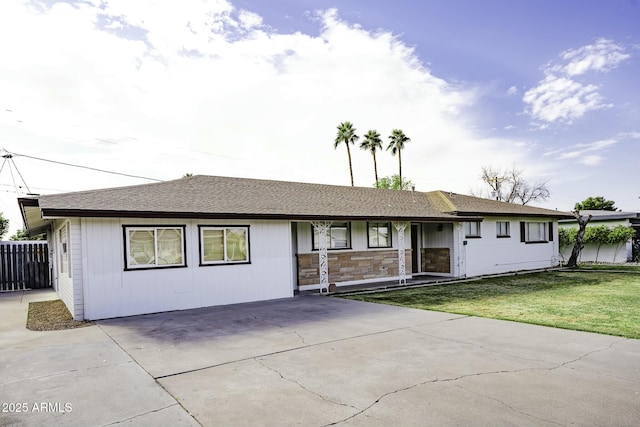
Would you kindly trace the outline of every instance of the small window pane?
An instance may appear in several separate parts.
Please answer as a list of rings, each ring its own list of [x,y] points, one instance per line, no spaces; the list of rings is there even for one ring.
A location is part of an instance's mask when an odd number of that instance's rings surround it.
[[[154,230],[129,230],[129,265],[155,265],[155,255]]]
[[[248,261],[247,252],[247,230],[242,228],[230,228],[226,230],[226,247],[227,261],[233,262],[242,261]]]
[[[466,222],[465,225],[465,236],[468,237],[479,237],[480,235],[480,223],[476,222]]]
[[[348,231],[346,227],[331,227],[331,246],[329,247],[336,248],[348,248]]]
[[[510,236],[509,222],[497,222],[496,224],[497,236],[501,236],[504,237],[506,236]]]
[[[203,261],[207,262],[224,261],[224,229],[216,229],[214,230],[203,230]]]
[[[368,226],[368,231],[369,247],[373,248],[378,247],[390,247],[389,223],[370,223]]]
[[[328,249],[341,249],[350,247],[350,242],[349,223],[335,223],[328,229],[326,240]],[[317,228],[313,227],[313,249],[319,249],[319,244],[320,234]]]
[[[183,239],[182,238],[182,229],[157,229],[158,251],[158,265],[180,265],[183,263],[182,248]]]

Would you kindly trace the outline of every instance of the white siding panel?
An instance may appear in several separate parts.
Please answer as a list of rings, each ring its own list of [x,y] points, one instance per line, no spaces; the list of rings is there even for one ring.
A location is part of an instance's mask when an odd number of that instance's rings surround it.
[[[598,249],[598,246],[593,244],[585,244],[583,249],[581,250],[578,262],[591,262],[614,263],[626,263],[629,257],[627,244],[615,245],[601,245]],[[562,257],[565,262],[570,258],[573,246],[563,248]]]
[[[481,238],[463,238],[468,244],[462,248],[465,254],[466,276],[473,276],[552,267],[558,265],[559,260],[557,228],[557,221],[553,225],[554,240],[544,243],[525,243],[520,240],[520,221],[531,222],[536,221],[549,223],[543,220],[520,218],[492,218],[481,223]],[[510,238],[496,238],[496,221],[510,221]]]
[[[61,245],[60,232],[65,226],[69,226],[67,221],[59,220],[61,221],[54,221],[54,231],[52,240],[55,247],[55,254],[53,258],[55,280],[57,292],[60,298],[65,304],[73,315],[74,311],[73,284],[71,273],[67,266],[62,266],[60,250]]]
[[[122,219],[86,219],[87,242],[86,255],[87,262],[86,305],[86,319],[96,319],[262,300],[293,296],[290,225],[288,221],[221,221]],[[123,225],[185,225],[187,267],[124,271],[124,240]],[[199,244],[198,225],[248,225],[250,232],[250,264],[205,266],[199,266]]]

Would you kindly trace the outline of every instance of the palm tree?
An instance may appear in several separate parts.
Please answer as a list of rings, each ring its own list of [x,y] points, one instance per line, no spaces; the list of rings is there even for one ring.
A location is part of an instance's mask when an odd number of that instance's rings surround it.
[[[394,129],[389,137],[389,143],[386,150],[391,150],[391,154],[394,155],[398,154],[399,164],[399,174],[400,182],[402,182],[402,175],[401,152],[403,148],[404,150],[405,143],[412,140],[406,136],[402,130],[398,129]]]
[[[353,177],[351,156],[350,151],[349,144],[353,144],[360,138],[355,132],[356,130],[350,122],[347,121],[340,124],[337,128],[338,130],[334,145],[334,149],[338,147],[343,142],[346,146],[348,155],[350,172],[351,181],[351,185],[354,186],[354,182]]]
[[[376,155],[376,150],[382,150],[382,146],[381,142],[380,135],[376,130],[369,130],[364,137],[364,141],[360,144],[360,148],[368,151],[372,154],[373,158],[374,166],[375,182],[375,186],[377,186],[378,180],[377,168]]]

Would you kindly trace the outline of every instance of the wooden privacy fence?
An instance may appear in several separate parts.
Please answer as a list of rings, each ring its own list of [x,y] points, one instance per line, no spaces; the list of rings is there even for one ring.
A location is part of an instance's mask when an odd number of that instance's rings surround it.
[[[0,242],[0,291],[11,291],[29,289],[37,289],[51,287],[48,247],[47,243],[23,242]]]

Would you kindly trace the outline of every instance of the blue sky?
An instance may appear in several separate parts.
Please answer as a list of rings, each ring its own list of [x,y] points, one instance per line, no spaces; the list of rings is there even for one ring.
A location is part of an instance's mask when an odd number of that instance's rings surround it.
[[[539,206],[567,210],[588,196],[603,195],[625,210],[640,210],[640,190],[637,185],[640,130],[640,3],[635,0],[521,0],[393,2],[387,1],[218,0],[169,2],[112,0],[44,1],[2,0],[0,14],[0,133],[4,149],[17,154],[13,160],[32,192],[47,193],[142,183],[151,181],[84,170],[36,160],[32,156],[164,180],[177,178],[186,172],[349,185],[347,153],[332,148],[337,124],[351,120],[361,135],[374,128],[386,138],[394,128],[402,128],[411,139],[403,154],[403,173],[423,191],[438,189],[462,193],[481,192],[480,167],[520,168],[531,182],[546,181],[552,197]],[[21,226],[11,171],[6,166],[0,173],[0,209],[12,222],[12,231]],[[371,156],[355,147],[353,155],[355,185],[369,186],[374,182]],[[396,174],[397,160],[385,152],[379,154],[379,175]]]

